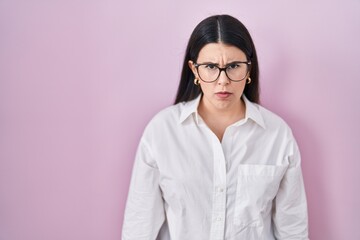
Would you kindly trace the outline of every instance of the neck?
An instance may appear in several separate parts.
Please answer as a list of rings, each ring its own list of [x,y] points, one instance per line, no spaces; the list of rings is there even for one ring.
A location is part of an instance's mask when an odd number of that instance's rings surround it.
[[[209,121],[210,119],[215,120],[219,122],[227,122],[231,124],[245,117],[245,104],[243,100],[239,99],[238,103],[232,105],[227,108],[218,108],[215,106],[201,99],[198,109],[199,113],[201,116],[205,121]]]

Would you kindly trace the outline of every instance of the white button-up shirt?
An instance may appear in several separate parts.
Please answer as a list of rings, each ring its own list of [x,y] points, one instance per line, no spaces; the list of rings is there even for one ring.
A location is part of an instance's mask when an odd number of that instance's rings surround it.
[[[125,214],[122,235],[122,240],[274,240],[303,240],[308,239],[307,205],[300,163],[300,154],[295,140],[290,129],[282,119],[261,106],[251,102],[243,95],[246,107],[245,118],[227,127],[221,142],[207,126],[197,111],[200,96],[195,100],[170,106],[159,113],[148,124],[140,141],[134,165]]]

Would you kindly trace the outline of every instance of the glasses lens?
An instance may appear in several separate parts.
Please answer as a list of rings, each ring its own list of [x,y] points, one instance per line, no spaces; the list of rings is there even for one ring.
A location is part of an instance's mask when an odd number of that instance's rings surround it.
[[[212,82],[216,80],[218,78],[220,69],[215,65],[213,64],[207,64],[205,65],[200,65],[198,68],[198,72],[199,76],[203,81],[208,82]]]
[[[234,63],[230,65],[226,68],[227,77],[228,76],[230,80],[236,81],[240,81],[244,79],[245,78],[248,71],[248,65],[245,63]]]

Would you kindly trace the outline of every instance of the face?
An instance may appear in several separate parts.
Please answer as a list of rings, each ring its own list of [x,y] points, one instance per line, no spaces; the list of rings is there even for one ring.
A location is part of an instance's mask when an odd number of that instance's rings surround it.
[[[203,95],[201,102],[205,108],[211,110],[230,111],[235,110],[240,108],[242,103],[241,98],[245,87],[247,75],[244,80],[237,82],[230,81],[223,70],[218,78],[215,82],[208,83],[201,80],[195,66],[193,61],[189,61],[189,66],[192,70],[196,78],[200,79],[200,85]],[[204,46],[199,53],[196,64],[209,63],[219,66],[221,68],[223,68],[234,62],[246,62],[247,60],[245,53],[237,47],[221,43],[211,43]]]

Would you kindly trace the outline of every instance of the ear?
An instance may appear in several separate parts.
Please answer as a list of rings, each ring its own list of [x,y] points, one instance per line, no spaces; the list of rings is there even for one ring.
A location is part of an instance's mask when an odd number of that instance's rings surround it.
[[[193,74],[197,77],[197,74],[195,66],[193,61],[191,60],[189,60],[188,63],[189,68],[192,70]]]

